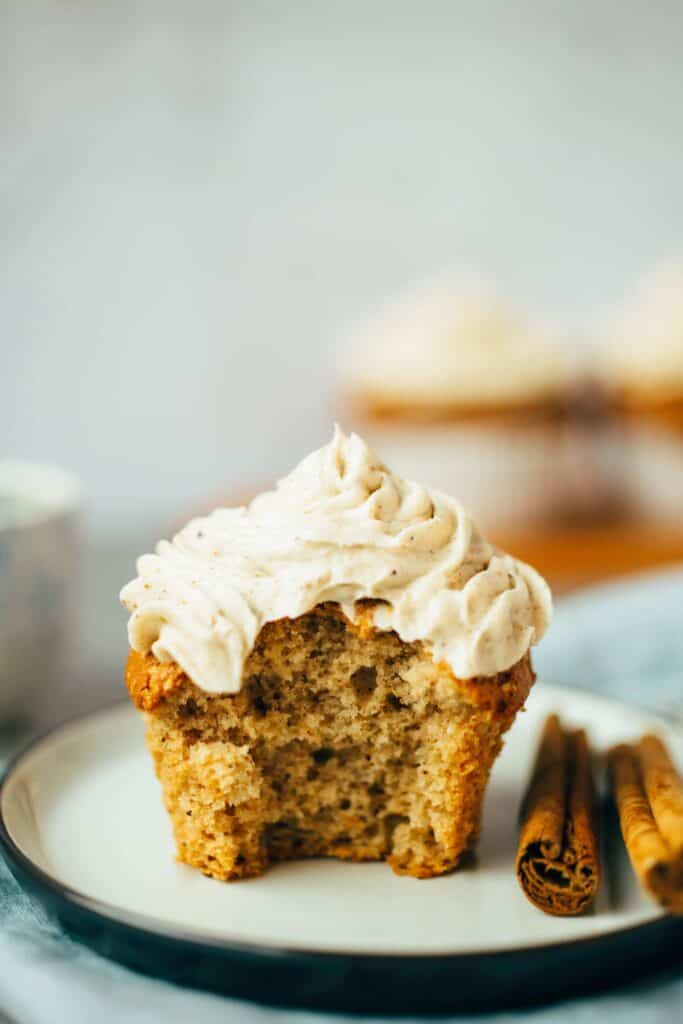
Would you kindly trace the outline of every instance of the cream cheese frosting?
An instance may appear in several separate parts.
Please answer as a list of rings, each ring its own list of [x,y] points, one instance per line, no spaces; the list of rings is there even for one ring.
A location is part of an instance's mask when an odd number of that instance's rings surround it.
[[[484,286],[450,281],[421,288],[389,303],[352,333],[342,353],[340,372],[348,390],[371,401],[415,406],[492,404],[512,404],[558,397],[566,393],[571,374],[557,346],[546,343],[539,333],[508,309]]]
[[[614,386],[638,392],[652,392],[661,397],[680,395],[683,390],[683,267],[668,267],[659,270],[646,277],[622,310],[611,318],[607,326],[609,341],[606,353],[606,374]]]
[[[358,600],[375,598],[374,623],[379,630],[394,630],[405,642],[424,641],[437,661],[446,662],[458,678],[493,675],[512,666],[543,636],[551,617],[550,588],[534,569],[489,546],[458,501],[393,475],[359,436],[336,430],[330,443],[307,457],[273,491],[262,494],[246,507],[217,509],[209,517],[194,519],[170,542],[161,540],[155,554],[144,554],[137,562],[138,577],[122,589],[121,601],[131,614],[128,629],[131,648],[143,653],[151,652],[160,662],[176,661],[196,685],[209,692],[235,693],[240,690],[244,666],[260,630],[267,622],[302,615],[323,602],[338,602],[353,621]]]

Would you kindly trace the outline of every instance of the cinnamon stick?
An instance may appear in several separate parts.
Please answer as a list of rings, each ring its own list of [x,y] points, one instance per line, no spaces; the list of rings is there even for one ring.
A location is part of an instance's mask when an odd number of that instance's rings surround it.
[[[516,864],[518,881],[527,898],[542,911],[556,916],[574,916],[585,910],[596,895],[600,881],[598,817],[587,739],[583,730],[569,731],[564,729],[557,715],[551,715],[546,721],[530,782],[522,805],[520,834]]]
[[[621,744],[612,749],[608,756],[612,791],[619,817],[623,839],[634,870],[642,886],[659,904],[672,913],[683,914],[683,783],[662,741],[655,735],[646,735],[635,745]]]

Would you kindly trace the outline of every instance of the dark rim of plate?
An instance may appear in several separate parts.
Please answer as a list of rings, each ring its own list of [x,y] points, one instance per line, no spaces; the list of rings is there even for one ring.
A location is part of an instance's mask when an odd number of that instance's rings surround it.
[[[616,927],[598,935],[538,944],[460,952],[411,952],[401,953],[380,951],[364,952],[341,949],[320,950],[315,948],[259,943],[229,938],[224,939],[191,931],[183,931],[151,916],[122,909],[84,893],[58,880],[40,867],[23,851],[10,834],[4,815],[4,796],[14,774],[39,747],[56,739],[62,731],[124,709],[127,705],[122,700],[69,718],[31,739],[10,758],[0,777],[0,848],[9,862],[15,864],[31,881],[36,890],[45,892],[53,898],[92,916],[101,924],[112,924],[134,931],[141,937],[166,940],[199,948],[204,947],[269,959],[288,957],[305,958],[322,962],[337,960],[416,962],[423,961],[477,960],[483,957],[516,957],[523,953],[532,955],[570,947],[598,947],[614,936],[652,935],[658,928],[671,926],[672,918],[653,907],[653,917],[641,923],[623,928]],[[606,703],[621,703],[609,699]],[[647,711],[649,718],[656,717]]]

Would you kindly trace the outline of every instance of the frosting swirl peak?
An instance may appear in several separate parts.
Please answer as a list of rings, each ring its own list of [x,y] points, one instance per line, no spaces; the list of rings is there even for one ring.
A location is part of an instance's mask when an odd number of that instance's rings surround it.
[[[331,443],[308,456],[272,491],[259,496],[247,507],[217,510],[208,517],[192,520],[171,542],[161,541],[156,552],[138,559],[138,577],[122,590],[121,601],[130,612],[129,635],[131,647],[145,653],[150,651],[161,661],[176,661],[196,684],[207,691],[233,693],[240,689],[244,664],[266,622],[299,616],[325,601],[338,602],[351,620],[358,600],[371,598],[382,602],[373,609],[376,628],[396,631],[405,642],[425,641],[436,660],[445,661],[459,678],[494,674],[512,666],[544,633],[552,614],[549,587],[533,569],[494,549],[482,538],[471,519],[455,499],[393,475],[356,434],[345,436],[337,427]]]

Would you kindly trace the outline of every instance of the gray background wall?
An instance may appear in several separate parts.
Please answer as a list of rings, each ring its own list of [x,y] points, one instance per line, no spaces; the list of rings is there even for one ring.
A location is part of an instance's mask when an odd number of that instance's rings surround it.
[[[163,527],[209,493],[269,480],[329,433],[333,387],[331,364],[336,338],[356,315],[392,290],[444,268],[478,268],[497,277],[510,294],[567,330],[590,337],[591,323],[654,263],[681,254],[683,235],[683,6],[664,2],[328,3],[16,3],[1,6],[0,60],[9,73],[0,108],[2,273],[0,277],[0,453],[61,462],[84,478],[95,534]]]

